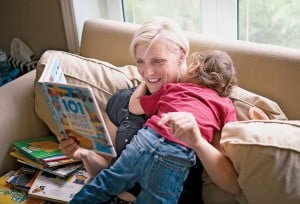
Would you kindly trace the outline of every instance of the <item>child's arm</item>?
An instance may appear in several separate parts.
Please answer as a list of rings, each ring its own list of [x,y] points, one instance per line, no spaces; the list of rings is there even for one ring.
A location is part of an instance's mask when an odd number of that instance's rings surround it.
[[[140,98],[141,96],[146,94],[147,90],[147,88],[144,82],[142,82],[133,93],[131,96],[128,107],[130,112],[137,115],[143,114],[145,113],[142,107],[140,102]]]

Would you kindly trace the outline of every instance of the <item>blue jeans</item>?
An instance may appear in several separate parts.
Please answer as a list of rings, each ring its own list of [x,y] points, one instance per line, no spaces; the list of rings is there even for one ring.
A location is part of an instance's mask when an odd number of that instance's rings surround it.
[[[183,184],[189,172],[189,168],[195,164],[196,157],[194,152],[187,148],[169,141],[163,138],[150,128],[148,127],[140,129],[138,133],[127,146],[113,166],[108,169],[103,170],[88,184],[81,189],[74,197],[70,203],[104,203],[111,199],[112,197],[133,187],[136,182],[140,184],[142,188],[137,198],[136,203],[150,204],[163,203],[177,203],[181,192],[183,188]]]

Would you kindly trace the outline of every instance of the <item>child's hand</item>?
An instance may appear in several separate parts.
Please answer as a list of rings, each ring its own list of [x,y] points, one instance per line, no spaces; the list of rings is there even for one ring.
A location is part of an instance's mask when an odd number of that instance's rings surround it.
[[[141,82],[141,83],[136,89],[131,96],[130,99],[129,103],[128,108],[130,112],[137,115],[144,114],[144,111],[141,105],[140,101],[140,97],[144,95],[146,95],[147,91],[147,87],[145,83],[146,82]]]

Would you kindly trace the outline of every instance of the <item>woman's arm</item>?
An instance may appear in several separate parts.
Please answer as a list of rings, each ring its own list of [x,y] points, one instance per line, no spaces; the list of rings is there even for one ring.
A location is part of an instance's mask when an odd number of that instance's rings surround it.
[[[59,146],[63,154],[64,154],[70,158],[77,159],[75,160],[80,160],[83,162],[84,166],[91,177],[95,177],[101,170],[109,167],[111,163],[111,158],[107,156],[100,155],[95,152],[92,150],[81,148],[73,138],[69,137],[68,139],[64,140],[61,139],[63,138],[57,138],[61,141]],[[115,139],[116,131],[117,129],[109,119],[105,113],[103,116],[109,132],[113,143],[115,147]]]
[[[110,163],[109,158],[105,158],[104,156],[98,154],[92,150],[85,149],[78,146],[77,142],[72,138],[69,138],[62,141],[60,141],[60,145],[59,146],[63,154],[64,154],[70,158],[77,159],[75,160],[80,160],[83,162],[84,166],[91,177],[93,177],[97,175],[102,169],[107,168],[108,168]]]
[[[226,157],[217,149],[209,143],[202,137],[196,121],[194,117],[191,113],[183,112],[174,112],[163,115],[159,123],[160,125],[167,123],[170,127],[173,136],[178,138],[183,141],[191,147],[195,152],[212,180],[221,188],[226,191],[231,193],[236,194],[240,192],[240,188],[237,181],[237,174],[230,160]]]
[[[140,102],[140,98],[141,96],[146,94],[147,90],[147,88],[144,82],[142,82],[136,89],[131,96],[128,107],[130,112],[137,115],[140,115],[145,113],[142,107]]]

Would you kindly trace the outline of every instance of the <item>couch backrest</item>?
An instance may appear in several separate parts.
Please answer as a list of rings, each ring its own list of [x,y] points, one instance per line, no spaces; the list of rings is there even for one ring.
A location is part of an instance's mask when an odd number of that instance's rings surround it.
[[[222,41],[210,38],[206,38],[199,34],[188,32],[191,48],[191,52],[208,49],[221,49],[227,51],[233,59],[236,66],[240,86],[248,90],[269,98],[277,102],[289,119],[300,119],[300,109],[297,105],[300,104],[300,92],[296,90],[300,85],[300,50],[285,48],[277,46],[265,45],[236,40],[230,41]],[[100,19],[90,19],[85,22],[81,42],[80,55],[106,61],[118,66],[135,63],[129,54],[129,45],[133,34],[139,25],[108,20]]]

